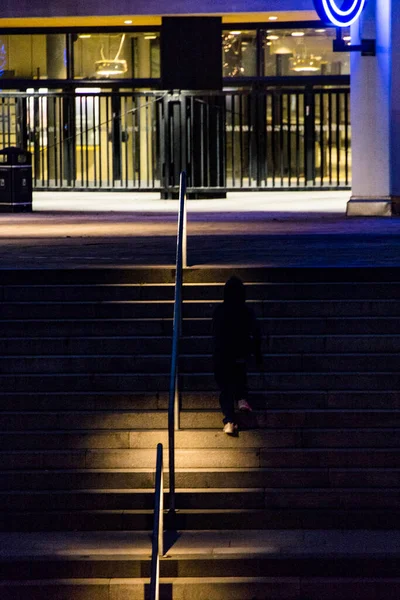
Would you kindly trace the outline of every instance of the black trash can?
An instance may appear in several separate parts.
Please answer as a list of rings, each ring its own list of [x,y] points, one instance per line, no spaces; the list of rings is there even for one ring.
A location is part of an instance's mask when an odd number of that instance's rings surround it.
[[[14,147],[11,147],[0,150],[0,212],[32,212],[32,157],[31,153],[22,149]]]

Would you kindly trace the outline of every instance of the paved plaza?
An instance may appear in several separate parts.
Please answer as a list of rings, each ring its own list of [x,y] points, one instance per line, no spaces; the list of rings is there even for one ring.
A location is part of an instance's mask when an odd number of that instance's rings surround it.
[[[190,266],[213,265],[319,266],[394,266],[400,264],[400,217],[345,217],[346,204],[351,192],[297,192],[231,193],[226,200],[188,200],[188,261]],[[104,265],[126,266],[133,265],[173,265],[175,260],[177,216],[178,201],[159,199],[159,194],[78,192],[67,193],[53,192],[34,193],[33,214],[0,214],[0,259],[2,268],[43,268],[99,266]]]

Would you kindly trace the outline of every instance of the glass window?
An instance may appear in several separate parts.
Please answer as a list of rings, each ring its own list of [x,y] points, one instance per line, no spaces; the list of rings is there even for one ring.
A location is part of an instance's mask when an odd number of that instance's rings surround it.
[[[256,31],[246,31],[232,30],[223,32],[222,40],[223,46],[223,77],[230,77],[245,76],[249,77],[257,75],[257,59],[256,42],[257,38]]]
[[[160,74],[160,38],[159,33],[128,33],[80,34],[76,37],[74,45],[74,76],[78,79],[90,79],[95,78],[99,79],[148,78],[158,78]]]
[[[0,34],[0,77],[9,78],[50,79],[66,78],[66,36],[61,34],[37,35],[8,35]]]
[[[332,42],[336,35],[336,30],[333,28],[299,29],[274,29],[264,30],[262,34],[264,57],[264,76],[317,75],[342,75],[350,73],[350,62],[349,53],[333,53]],[[348,30],[344,30],[343,37],[349,44],[351,38]]]

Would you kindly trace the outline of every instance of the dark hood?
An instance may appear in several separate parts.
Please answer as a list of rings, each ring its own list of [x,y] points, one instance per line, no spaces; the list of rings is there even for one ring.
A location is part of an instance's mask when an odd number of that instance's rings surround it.
[[[224,305],[231,307],[239,307],[244,305],[246,300],[245,295],[245,287],[242,281],[237,276],[232,276],[226,283],[224,289]]]

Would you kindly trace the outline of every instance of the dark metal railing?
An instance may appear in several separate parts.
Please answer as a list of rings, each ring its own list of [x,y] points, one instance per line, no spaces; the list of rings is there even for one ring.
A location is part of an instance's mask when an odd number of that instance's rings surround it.
[[[141,92],[103,92],[95,88],[77,88],[73,91],[0,92],[0,149],[14,144],[33,153],[33,187],[37,190],[115,190],[160,191],[167,197],[177,196],[180,171],[186,171],[188,193],[221,192],[240,190],[345,188],[351,185],[351,139],[349,86],[325,87],[299,84],[295,87],[273,85],[247,90],[183,92],[177,93],[157,91]]]
[[[176,508],[175,501],[175,430],[179,430],[179,371],[178,367],[179,357],[179,345],[182,329],[182,304],[183,270],[187,265],[187,233],[186,229],[187,221],[186,198],[186,173],[182,172],[180,177],[179,207],[177,240],[175,285],[172,344],[172,349],[169,392],[168,423],[169,463],[169,509],[170,517],[173,517]]]
[[[150,600],[159,600],[160,559],[163,555],[164,551],[163,536],[163,455],[163,446],[160,442],[157,446],[157,453],[155,479],[155,492],[154,515],[154,521],[152,539],[151,575],[150,582]]]

